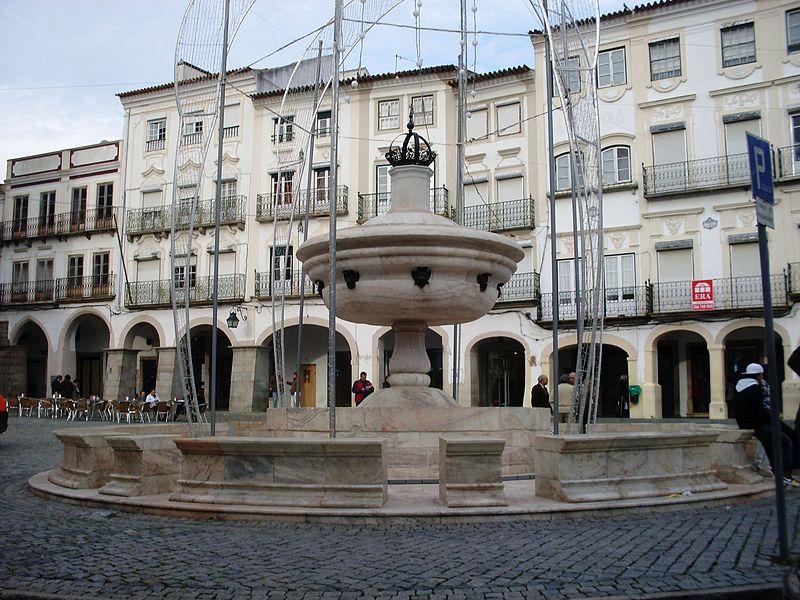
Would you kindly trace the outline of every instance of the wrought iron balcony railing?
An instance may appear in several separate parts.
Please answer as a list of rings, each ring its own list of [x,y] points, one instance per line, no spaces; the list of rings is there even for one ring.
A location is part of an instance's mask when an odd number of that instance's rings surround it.
[[[145,308],[171,305],[172,299],[172,280],[160,280],[132,282],[125,285],[125,305],[130,308]],[[218,276],[218,303],[236,303],[244,301],[245,291],[245,274],[231,274]],[[189,287],[189,303],[195,305],[210,304],[213,300],[213,280],[209,275],[202,277],[190,277],[188,281]],[[182,294],[183,287],[179,290]]]
[[[50,215],[42,217],[33,217],[25,219],[17,219],[0,223],[0,240],[4,241],[44,238],[51,236],[84,235],[115,230],[117,209],[113,207],[105,207],[103,208]]]
[[[785,178],[800,177],[800,144],[779,148],[777,152],[776,171],[777,178]]]
[[[192,200],[180,200],[175,207],[168,205],[138,209],[131,209],[127,211],[126,233],[131,236],[170,230],[173,218],[178,228],[187,228],[191,214]],[[236,196],[222,197],[220,205],[220,224],[235,224],[243,228],[246,221],[247,196]],[[215,210],[216,200],[198,201],[195,217],[195,227],[209,227],[215,224],[216,215]]]
[[[599,305],[604,312],[604,318],[612,318],[627,319],[648,317],[650,310],[650,285],[607,288],[598,300]],[[559,320],[569,321],[577,319],[577,294],[573,291],[567,291],[558,293],[558,304]],[[553,320],[553,293],[541,294],[538,320],[548,322]],[[585,314],[591,314],[594,308],[595,290],[590,290],[581,294]]]
[[[654,197],[664,195],[671,195],[703,190],[732,187],[748,186],[750,182],[748,155],[745,153],[683,162],[643,167],[644,197]]]
[[[303,282],[304,296],[308,298],[313,297],[315,294],[313,283],[307,276],[303,277],[300,269],[291,271],[291,276],[285,279],[278,279],[274,278],[274,273],[266,272],[256,272],[255,277],[255,296],[259,298],[271,298],[274,294],[276,297],[293,298],[299,298],[301,294],[301,277]]]
[[[789,294],[794,297],[800,296],[800,262],[796,262],[794,263],[789,263],[787,270],[787,277],[789,290]]]
[[[540,297],[540,273],[532,272],[521,273],[517,272],[511,278],[502,288],[497,303],[524,303],[533,304],[538,302]]]
[[[760,275],[734,278],[722,278],[712,280],[714,310],[735,310],[763,308],[762,284]],[[652,284],[652,310],[654,314],[685,312],[690,313],[711,312],[709,311],[693,311],[692,291],[692,281],[677,281]],[[773,306],[777,308],[787,307],[789,303],[787,289],[787,277],[783,273],[770,275],[770,281]]]
[[[531,197],[477,206],[464,207],[464,226],[472,228],[496,232],[514,229],[534,228],[534,201]]]
[[[376,216],[384,214],[388,211],[391,203],[391,194],[383,191],[382,193],[358,194],[358,222],[362,223],[367,220]],[[431,188],[430,203],[430,208],[434,214],[440,215],[448,218],[452,218],[452,213],[449,205],[448,192],[446,187]]]
[[[42,303],[71,302],[92,301],[110,299],[115,296],[113,274],[60,278],[56,279],[16,282],[0,284],[0,305],[22,305]]]
[[[256,220],[263,222],[272,221],[276,216],[286,218],[293,214],[296,217],[305,215],[306,201],[308,197],[309,216],[314,217],[330,216],[330,202],[331,188],[311,190],[310,197],[303,189],[279,195],[270,193],[257,195]],[[336,195],[336,215],[344,215],[348,214],[348,186],[339,186]]]

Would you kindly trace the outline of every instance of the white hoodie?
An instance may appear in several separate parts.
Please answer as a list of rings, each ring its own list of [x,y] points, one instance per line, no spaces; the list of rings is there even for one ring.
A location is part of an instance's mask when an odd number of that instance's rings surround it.
[[[751,378],[743,378],[736,383],[735,389],[737,392],[741,392],[747,388],[754,385],[758,385],[758,380]]]

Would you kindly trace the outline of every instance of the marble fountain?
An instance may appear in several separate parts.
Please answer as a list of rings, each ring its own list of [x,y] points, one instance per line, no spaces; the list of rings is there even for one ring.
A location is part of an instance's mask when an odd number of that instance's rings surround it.
[[[90,505],[115,505],[126,510],[220,518],[295,518],[324,520],[529,517],[535,514],[670,502],[723,501],[769,491],[753,468],[747,454],[749,434],[728,427],[621,424],[601,433],[552,435],[549,411],[524,407],[463,407],[442,391],[431,387],[424,341],[427,326],[470,322],[489,312],[524,253],[510,238],[459,226],[429,210],[430,167],[436,155],[409,122],[409,132],[390,149],[392,204],[388,212],[360,226],[337,231],[336,316],[351,321],[393,327],[396,345],[390,362],[390,387],[373,393],[358,407],[336,409],[336,438],[330,437],[328,409],[269,409],[260,420],[231,420],[219,426],[218,435],[191,435],[186,424],[159,424],[88,427],[55,432],[64,447],[64,456],[57,468],[34,476],[29,483],[35,493]],[[308,240],[296,253],[329,306],[330,279],[327,235]]]

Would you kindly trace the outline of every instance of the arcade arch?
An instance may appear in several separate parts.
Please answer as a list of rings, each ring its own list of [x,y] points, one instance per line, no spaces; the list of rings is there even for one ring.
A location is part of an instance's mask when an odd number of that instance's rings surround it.
[[[48,361],[49,347],[47,337],[42,328],[35,322],[28,320],[18,329],[14,345],[26,348],[26,360],[25,393],[32,397],[43,397],[50,394],[50,378],[48,372]]]

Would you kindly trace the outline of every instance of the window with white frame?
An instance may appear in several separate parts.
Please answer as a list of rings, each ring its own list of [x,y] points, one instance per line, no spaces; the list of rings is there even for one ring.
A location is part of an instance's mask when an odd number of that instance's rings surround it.
[[[14,196],[13,233],[22,233],[26,231],[27,225],[28,212],[29,196],[27,195]]]
[[[556,157],[556,191],[562,191],[571,189],[572,185],[571,176],[571,154],[568,152]],[[580,169],[576,173],[576,185],[582,185],[582,175]]]
[[[69,288],[74,289],[80,288],[82,284],[84,261],[83,255],[73,255],[68,257],[68,267],[67,271],[68,285]]]
[[[474,109],[468,110],[467,126],[467,141],[484,139],[488,133],[488,110],[485,108]]]
[[[398,128],[400,126],[399,99],[378,101],[378,130],[389,130]]]
[[[792,173],[796,174],[800,172],[800,113],[794,113],[790,115],[790,125],[792,140],[792,155],[793,169]]]
[[[786,16],[787,46],[787,53],[791,53],[800,52],[800,9],[787,11]]]
[[[433,95],[425,95],[421,96],[416,96],[412,97],[412,108],[414,121],[415,125],[433,125],[434,121],[433,106]]]
[[[28,261],[20,261],[18,262],[14,262],[12,268],[12,284],[17,288],[22,288],[29,280],[29,265]]]
[[[612,185],[629,182],[631,181],[631,159],[629,146],[614,146],[602,150],[602,169],[603,185]]]
[[[229,199],[236,198],[238,189],[238,183],[236,179],[228,179],[222,181],[220,185],[220,195],[222,199]]]
[[[682,74],[681,65],[680,48],[679,37],[649,43],[649,49],[651,80],[655,81],[672,77],[677,77]]]
[[[220,204],[221,218],[224,220],[230,220],[240,218],[238,214],[238,183],[236,179],[225,179],[220,184]]]
[[[331,133],[331,126],[332,110],[326,110],[317,112],[317,117],[316,136],[320,138],[326,137],[330,137]]]
[[[284,245],[270,246],[270,256],[272,265],[271,274],[271,283],[274,291],[276,286],[282,286],[284,292],[288,292],[291,286],[292,276],[292,269],[293,247]]]
[[[575,273],[575,259],[563,259],[558,261],[557,266],[559,293],[558,303],[561,307],[566,309],[561,315],[566,318],[575,317],[574,308],[570,309],[575,303],[576,298]],[[583,259],[579,259],[578,264],[579,268],[583,268]]]
[[[192,144],[199,143],[202,141],[203,123],[203,119],[196,117],[188,117],[184,125],[182,143],[185,144]]]
[[[499,136],[518,134],[521,130],[521,106],[519,102],[513,102],[497,105],[497,132]]]
[[[223,138],[231,138],[239,135],[240,121],[240,104],[235,104],[225,106],[224,117]]]
[[[37,299],[43,299],[47,298],[54,288],[54,273],[53,266],[54,262],[52,258],[50,258],[37,260],[36,275],[35,283],[36,287]]]
[[[186,287],[188,282],[188,287],[192,288],[196,287],[196,260],[193,255],[191,259],[191,264],[187,265],[186,266],[184,257],[179,259],[182,264],[174,266],[174,275],[175,287],[178,289],[182,289]]]
[[[626,56],[624,47],[610,50],[599,52],[597,69],[598,85],[601,88],[626,84]]]
[[[313,174],[314,198],[314,202],[325,203],[328,201],[328,195],[330,184],[330,167],[324,167],[322,168],[314,169]]]
[[[566,87],[569,93],[572,94],[580,93],[581,89],[580,57],[572,56],[566,60],[562,76],[562,82]]]
[[[731,67],[751,63],[756,61],[756,49],[754,23],[751,22],[727,27],[721,29],[721,41],[722,63],[723,67]]]
[[[271,173],[271,180],[272,193],[273,201],[273,205],[287,204],[291,204],[293,200],[293,182],[294,172],[288,171],[282,171],[279,173]]]
[[[72,193],[71,210],[70,223],[73,228],[79,227],[86,223],[87,195],[87,187],[82,187],[78,188],[73,188]]]
[[[49,191],[40,193],[39,218],[40,219],[39,226],[41,228],[50,228],[54,227],[55,220],[56,198],[56,191]]]
[[[164,118],[157,119],[148,121],[148,129],[146,145],[146,151],[159,150],[164,149],[166,138],[166,119]]]
[[[97,219],[104,220],[112,219],[113,195],[113,183],[102,183],[97,185]]]
[[[634,299],[635,277],[635,259],[634,254],[623,254],[621,255],[611,255],[604,258],[605,273],[604,271],[605,283],[606,301],[611,302],[617,302],[623,300],[630,300]]]
[[[727,157],[747,154],[747,132],[760,136],[761,134],[761,122],[759,118],[750,118],[741,120],[724,122],[725,144]]]
[[[391,197],[391,179],[388,172],[392,168],[391,165],[377,165],[376,170],[375,189],[376,193],[375,204],[375,211],[370,206],[370,210],[377,215],[385,213],[389,206]]]
[[[289,142],[293,140],[293,126],[294,116],[286,116],[273,119],[273,130],[272,143],[278,143]]]
[[[110,282],[110,253],[106,252],[102,252],[93,254],[92,285],[96,287],[99,286],[108,286]]]

